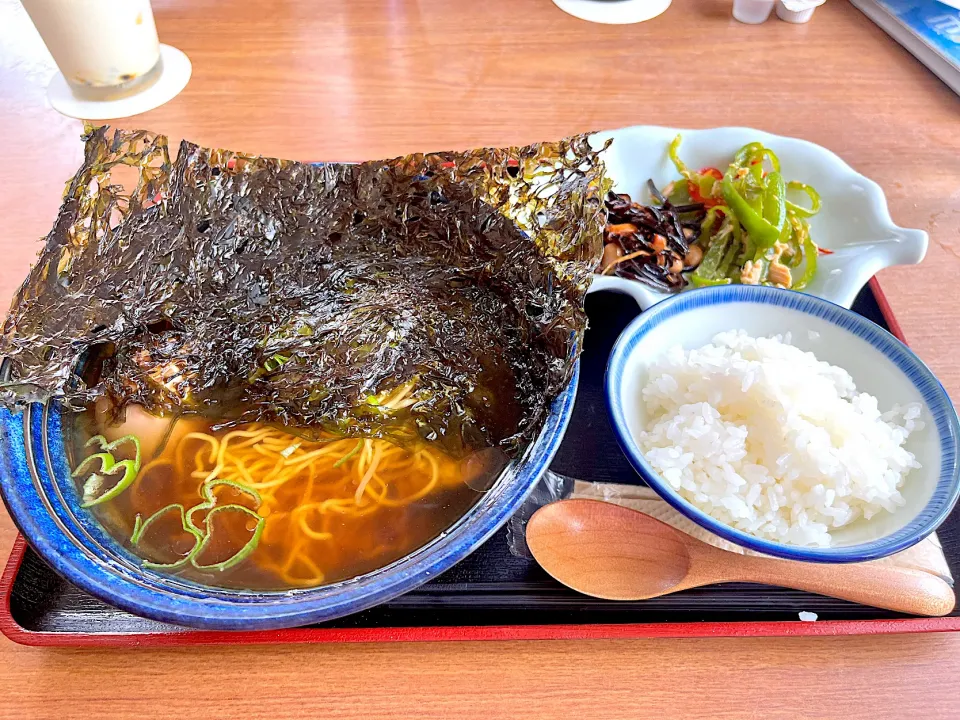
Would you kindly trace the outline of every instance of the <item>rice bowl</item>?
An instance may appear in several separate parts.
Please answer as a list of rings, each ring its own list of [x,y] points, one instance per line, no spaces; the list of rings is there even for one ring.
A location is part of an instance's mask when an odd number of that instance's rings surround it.
[[[607,367],[606,396],[616,436],[630,463],[648,485],[683,515],[720,537],[757,552],[798,560],[828,562],[855,562],[887,556],[914,545],[936,529],[950,513],[960,493],[960,470],[957,453],[960,424],[949,397],[931,372],[905,345],[869,320],[814,296],[769,287],[723,286],[683,293],[659,304],[639,316],[619,337]],[[645,454],[643,435],[656,427],[642,396],[651,363],[678,343],[687,351],[709,344],[717,334],[739,328],[756,337],[791,334],[793,343],[802,351],[814,350],[818,359],[846,369],[859,391],[876,397],[879,410],[901,409],[885,418],[886,432],[894,441],[903,435],[901,450],[884,453],[889,467],[911,473],[884,491],[864,491],[856,502],[824,483],[822,492],[835,490],[830,506],[844,514],[850,509],[849,522],[838,524],[807,514],[804,532],[787,538],[792,524],[801,525],[797,516],[778,524],[780,507],[768,518],[772,504],[753,507],[758,516],[751,518],[749,511],[738,518],[704,510],[711,497],[687,499],[696,489],[679,490]],[[811,528],[811,519],[829,527],[830,544],[825,546],[818,528]],[[859,410],[848,397],[848,412],[875,413],[865,397]],[[799,511],[817,502],[801,498],[784,497]],[[716,504],[723,506],[726,487],[715,493]],[[775,467],[782,451],[764,462]],[[841,380],[836,395],[851,392]],[[793,467],[790,462],[782,469],[787,475]]]

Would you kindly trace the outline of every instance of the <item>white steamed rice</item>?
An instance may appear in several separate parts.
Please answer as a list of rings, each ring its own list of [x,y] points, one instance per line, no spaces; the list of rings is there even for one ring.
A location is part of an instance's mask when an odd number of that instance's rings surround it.
[[[905,504],[900,489],[909,470],[921,466],[903,444],[911,432],[922,428],[919,403],[881,413],[875,396],[858,392],[849,373],[789,344],[791,337],[752,338],[742,331],[719,333],[710,345],[687,351],[676,345],[652,364],[642,395],[650,421],[637,440],[649,463],[681,496],[722,522],[761,538],[796,545],[825,547],[831,545],[831,530]]]

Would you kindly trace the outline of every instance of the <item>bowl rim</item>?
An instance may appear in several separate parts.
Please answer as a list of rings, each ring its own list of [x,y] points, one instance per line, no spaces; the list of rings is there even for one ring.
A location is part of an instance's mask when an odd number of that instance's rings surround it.
[[[907,345],[867,318],[822,298],[794,291],[766,286],[729,285],[694,290],[663,301],[641,314],[621,333],[610,355],[605,378],[606,401],[618,442],[634,469],[652,489],[674,508],[696,524],[735,544],[764,554],[801,561],[832,563],[860,562],[888,556],[913,546],[930,534],[949,516],[960,496],[960,458],[957,453],[960,442],[960,421],[946,391],[927,366]],[[627,361],[639,341],[652,329],[667,321],[678,321],[677,315],[707,306],[744,302],[771,305],[802,312],[827,321],[867,342],[894,363],[922,397],[933,417],[941,448],[940,470],[933,495],[921,511],[903,527],[885,536],[869,542],[839,547],[817,548],[785,544],[763,539],[734,528],[712,517],[679,495],[648,463],[628,428],[621,398],[621,390]]]
[[[49,498],[38,489],[56,482],[57,468],[50,468],[46,447],[35,453],[48,429],[48,413],[36,404],[21,412],[0,411],[0,493],[14,523],[38,554],[66,579],[97,598],[139,616],[175,624],[211,630],[271,630],[331,620],[381,604],[424,583],[455,565],[489,539],[525,500],[549,466],[562,441],[573,410],[579,378],[579,359],[575,360],[570,381],[551,404],[544,426],[517,461],[512,477],[500,477],[507,487],[485,508],[483,497],[449,528],[423,546],[382,568],[364,575],[317,588],[267,593],[236,591],[191,584],[192,593],[183,592],[181,579],[151,571],[142,571],[144,580],[136,583],[113,559],[106,560],[84,546],[79,546],[63,526],[60,514],[48,512]],[[174,580],[175,592],[164,586],[167,576]],[[57,414],[51,412],[55,431],[59,426]]]

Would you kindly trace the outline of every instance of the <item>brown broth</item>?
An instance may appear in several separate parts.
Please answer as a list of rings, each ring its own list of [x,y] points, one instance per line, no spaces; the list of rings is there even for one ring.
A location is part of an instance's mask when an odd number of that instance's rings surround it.
[[[74,428],[73,467],[97,449],[84,447],[87,439],[102,433],[110,441],[135,431],[142,448],[141,469],[132,485],[115,498],[94,506],[91,510],[111,536],[148,562],[169,563],[187,556],[197,540],[184,528],[177,508],[160,513],[134,545],[131,541],[138,515],[142,522],[173,503],[195,511],[191,518],[209,539],[196,559],[199,564],[214,564],[234,556],[251,538],[262,517],[260,541],[245,559],[226,569],[200,569],[189,563],[174,570],[158,569],[206,585],[249,590],[279,590],[322,585],[368,573],[405,556],[437,537],[475,504],[481,494],[466,485],[463,472],[474,473],[475,469],[421,442],[402,447],[383,440],[334,439],[305,440],[274,427],[255,425],[213,432],[205,420],[180,419],[171,430],[168,421],[134,410],[120,426],[108,427],[94,411],[80,415]],[[205,481],[216,506],[230,505],[232,509],[217,511],[207,527],[204,492]],[[260,502],[241,488],[214,481],[230,481],[259,492]],[[122,446],[114,453],[117,460],[130,455]],[[88,473],[77,479],[81,492]]]

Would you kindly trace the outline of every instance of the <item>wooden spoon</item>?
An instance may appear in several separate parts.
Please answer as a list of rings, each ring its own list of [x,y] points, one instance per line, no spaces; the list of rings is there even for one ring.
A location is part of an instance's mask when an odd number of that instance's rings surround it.
[[[546,572],[568,587],[594,597],[617,600],[636,600],[652,598],[686,589],[722,582],[750,582],[787,587],[915,615],[942,616],[951,612],[956,600],[952,589],[943,579],[923,571],[868,563],[848,564],[809,563],[733,553],[711,546],[641,512],[597,500],[573,499],[553,503],[540,508],[527,523],[526,538],[530,551]]]

